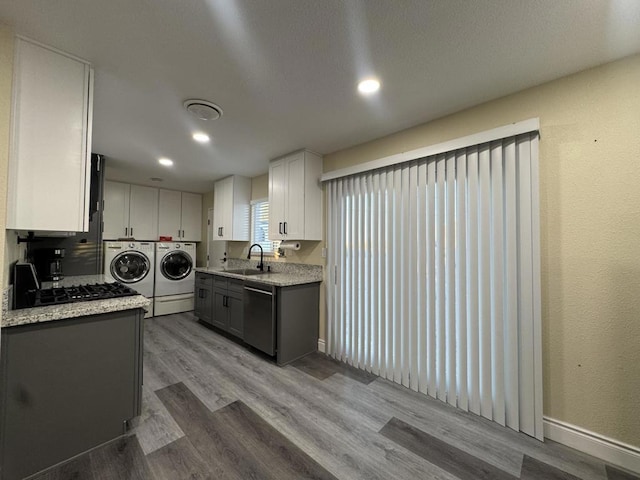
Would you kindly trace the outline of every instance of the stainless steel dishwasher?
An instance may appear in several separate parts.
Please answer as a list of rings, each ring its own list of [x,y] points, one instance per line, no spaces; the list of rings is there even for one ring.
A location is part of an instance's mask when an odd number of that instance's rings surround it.
[[[244,289],[244,341],[248,344],[269,355],[274,356],[276,352],[276,313],[275,288],[262,284],[249,282],[245,282]]]

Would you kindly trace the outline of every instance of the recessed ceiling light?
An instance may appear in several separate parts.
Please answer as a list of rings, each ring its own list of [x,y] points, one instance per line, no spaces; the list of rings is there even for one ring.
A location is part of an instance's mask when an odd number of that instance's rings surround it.
[[[167,158],[160,158],[158,161],[161,165],[166,166],[172,166],[174,162],[171,160]]]
[[[210,136],[204,133],[198,132],[192,135],[192,138],[196,141],[200,143],[208,143],[210,140]]]
[[[377,80],[372,78],[361,81],[358,85],[359,92],[366,95],[374,93],[379,90],[380,86],[380,82]]]

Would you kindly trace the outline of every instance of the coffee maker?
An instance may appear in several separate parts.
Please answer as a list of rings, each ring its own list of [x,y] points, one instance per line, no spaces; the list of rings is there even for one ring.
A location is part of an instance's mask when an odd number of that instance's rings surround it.
[[[62,265],[62,260],[65,255],[65,248],[46,248],[48,249],[43,249],[38,252],[40,259],[39,263],[40,265],[39,271],[43,274],[44,280],[56,282],[62,280],[64,277]]]

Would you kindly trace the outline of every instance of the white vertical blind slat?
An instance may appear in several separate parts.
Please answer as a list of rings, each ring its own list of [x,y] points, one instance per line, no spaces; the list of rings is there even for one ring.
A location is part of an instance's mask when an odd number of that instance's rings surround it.
[[[436,353],[437,375],[437,398],[446,402],[446,348],[445,327],[446,323],[445,278],[445,201],[446,169],[446,160],[444,155],[439,155],[436,161],[436,223],[435,227],[437,232],[436,245],[436,313],[437,320],[436,327]]]
[[[531,179],[530,144],[519,136],[516,141],[517,152],[518,176],[519,236],[519,315],[520,340],[519,345],[520,363],[520,378],[534,378],[533,351],[533,320],[532,309],[533,305],[531,267],[532,269],[531,214]],[[535,436],[534,407],[535,409],[533,385],[529,382],[520,382],[520,430],[532,436]]]
[[[504,200],[505,210],[505,250],[504,254],[505,264],[505,333],[504,337],[505,353],[505,401],[506,425],[515,430],[519,430],[519,405],[518,401],[519,391],[518,381],[519,375],[518,342],[518,288],[517,222],[516,173],[516,158],[515,139],[510,139],[505,143],[504,152],[504,184],[505,196]]]
[[[504,220],[503,215],[503,154],[502,141],[492,143],[490,156],[491,170],[491,241],[490,245],[491,257],[490,273],[491,279],[491,311],[492,355],[491,363],[492,377],[493,419],[501,425],[505,426],[504,373],[504,313],[503,256],[504,252],[503,227]]]
[[[456,270],[455,274],[456,304],[456,363],[458,369],[456,378],[458,397],[458,407],[466,411],[468,410],[467,369],[467,318],[466,261],[466,223],[467,219],[466,182],[467,176],[466,153],[459,150],[456,154],[456,202],[455,209],[456,227],[455,254]]]
[[[542,349],[541,290],[541,267],[540,240],[539,187],[539,136],[537,132],[533,132],[528,135],[530,140],[531,182],[532,222],[532,275],[533,305],[532,309],[533,319],[534,377],[534,409],[535,437],[543,442],[544,436],[543,426]]]
[[[415,301],[420,295],[418,287],[419,268],[417,263],[419,250],[418,239],[419,223],[412,220],[418,218],[418,164],[413,162],[408,170],[409,180],[409,206],[407,216],[410,248],[409,253],[409,258],[405,260],[409,282],[407,290],[409,292],[407,301],[408,309],[408,318],[407,341],[408,353],[407,360],[409,385],[412,390],[417,391],[419,383],[418,357],[419,317],[419,303]]]
[[[541,362],[538,163],[538,135],[533,133],[451,152],[355,176],[333,180],[326,188],[328,213],[327,330],[327,351],[334,357],[517,430],[542,438]]]
[[[427,231],[426,244],[427,266],[427,353],[428,360],[427,362],[428,376],[428,394],[432,397],[437,397],[437,376],[436,371],[437,367],[436,356],[436,325],[437,321],[436,312],[436,251],[435,247],[436,243],[436,161],[429,161],[427,167]]]
[[[467,234],[467,322],[468,349],[467,366],[469,401],[469,410],[476,414],[480,415],[480,341],[479,332],[478,267],[478,155],[477,147],[468,150],[467,179],[468,205]]]
[[[418,181],[416,220],[417,226],[416,236],[417,240],[417,297],[417,330],[418,344],[417,348],[418,366],[418,390],[423,393],[428,393],[428,350],[427,346],[428,336],[428,316],[427,312],[428,292],[427,278],[428,264],[428,251],[429,237],[427,227],[428,219],[427,196],[427,162],[420,162],[418,169]]]
[[[455,305],[456,301],[455,294],[455,243],[456,233],[455,229],[456,221],[455,217],[456,163],[455,152],[451,152],[446,155],[445,216],[445,289],[446,349],[447,402],[453,406],[457,406],[456,349],[456,310]]]
[[[493,419],[492,396],[491,357],[491,309],[490,286],[490,213],[490,151],[488,145],[482,145],[479,151],[479,202],[478,206],[479,232],[478,282],[479,312],[480,362],[480,386],[481,406],[480,413],[484,418]]]

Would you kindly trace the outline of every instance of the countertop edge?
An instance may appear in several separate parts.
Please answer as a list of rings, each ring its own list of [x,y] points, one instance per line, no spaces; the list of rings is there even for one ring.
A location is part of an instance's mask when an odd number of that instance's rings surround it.
[[[142,308],[144,309],[150,305],[151,300],[141,295],[134,295],[136,296],[123,297],[101,300],[97,300],[42,307],[38,307],[8,311],[2,319],[0,327],[3,329],[12,327],[42,323],[85,316],[89,316],[113,312]]]
[[[194,271],[201,273],[212,275],[217,275],[246,281],[250,281],[254,283],[260,283],[268,285],[284,287],[314,283],[320,283],[324,280],[321,276],[311,275],[299,275],[282,272],[276,272],[257,275],[246,275],[231,273],[221,269],[213,268],[198,267]]]

